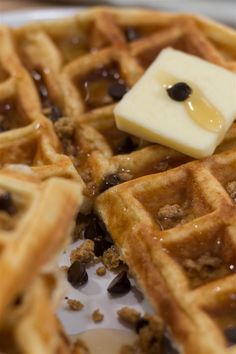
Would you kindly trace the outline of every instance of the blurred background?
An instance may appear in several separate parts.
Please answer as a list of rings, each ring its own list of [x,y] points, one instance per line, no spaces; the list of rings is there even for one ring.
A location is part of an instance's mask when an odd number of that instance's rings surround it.
[[[181,11],[190,12],[206,15],[223,22],[233,27],[236,27],[236,0],[106,0],[102,1],[96,0],[63,0],[50,0],[46,1],[32,0],[0,0],[0,22],[4,22],[4,12],[12,10],[20,10],[40,8],[57,7],[82,6],[106,5],[119,6],[135,6],[155,8],[163,10]]]

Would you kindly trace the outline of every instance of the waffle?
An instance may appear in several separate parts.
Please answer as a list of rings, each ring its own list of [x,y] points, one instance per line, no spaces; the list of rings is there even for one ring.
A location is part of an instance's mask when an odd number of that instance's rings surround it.
[[[42,353],[55,354],[60,353],[67,354],[71,353],[71,350],[69,341],[63,332],[60,324],[54,313],[55,307],[54,293],[55,291],[55,275],[47,273],[49,274],[42,274],[36,277],[30,287],[25,290],[23,296],[14,304],[10,308],[5,316],[0,332],[0,343],[1,351],[8,353],[22,353],[26,354],[37,353]]]
[[[2,169],[0,175],[0,229],[1,250],[0,267],[2,274],[7,274],[2,280],[0,306],[1,319],[0,340],[0,349],[11,351],[10,344],[15,345],[23,353],[33,353],[32,347],[37,344],[38,353],[58,353],[57,345],[63,346],[63,342],[60,338],[59,328],[53,312],[53,304],[51,297],[57,283],[52,273],[39,274],[48,263],[52,261],[63,248],[67,242],[67,236],[72,230],[74,216],[82,201],[82,185],[59,178],[52,178],[40,183],[40,179],[32,174],[21,173],[7,169]],[[55,339],[44,337],[47,330],[55,335]],[[47,317],[46,326],[42,323]],[[67,202],[67,209],[63,208]],[[8,341],[4,342],[7,337]]]
[[[0,30],[1,51],[0,58],[1,65],[0,66],[1,77],[0,84],[0,128],[1,132],[0,141],[0,166],[16,164],[28,165],[42,180],[52,176],[62,176],[76,180],[80,183],[83,183],[76,171],[69,158],[60,154],[60,149],[58,140],[52,127],[52,123],[41,113],[41,108],[39,99],[33,83],[30,76],[24,68],[16,54],[12,37],[10,32],[7,28],[1,27]]]
[[[236,139],[236,125],[233,124],[213,157],[202,161],[193,161],[187,156],[160,145],[152,144],[120,131],[116,128],[113,115],[114,105],[136,82],[162,49],[169,46],[192,54],[236,72],[236,35],[234,31],[207,19],[185,14],[172,14],[134,9],[124,9],[94,8],[67,19],[30,24],[17,29],[0,28],[0,128],[0,162],[5,174],[17,174],[19,170],[26,172],[26,178],[44,181],[42,185],[53,183],[51,177],[65,177],[76,182],[81,190],[93,201],[99,193],[117,183],[126,182],[102,194],[95,200],[96,210],[105,222],[109,231],[120,249],[122,255],[153,305],[165,320],[172,333],[181,353],[234,353],[234,348],[228,348],[217,323],[223,323],[223,331],[228,331],[228,322],[222,317],[234,307],[234,243],[233,238],[235,186],[234,158]],[[41,278],[34,278],[32,288],[44,290]],[[0,310],[4,311],[11,300],[6,299]],[[34,276],[32,270],[28,275],[32,281]],[[22,285],[22,290],[29,283]]]
[[[231,70],[236,70],[235,32],[214,22],[194,16],[182,14],[172,14],[140,10],[117,10],[106,8],[96,8],[88,11],[83,11],[72,18],[56,21],[52,21],[30,24],[16,30],[12,34],[16,49],[15,54],[24,65],[33,79],[39,95],[42,113],[52,121],[61,146],[61,152],[70,157],[76,169],[88,187],[88,195],[97,195],[106,176],[116,174],[123,181],[176,166],[189,161],[189,158],[162,146],[152,145],[123,133],[114,128],[113,107],[120,97],[109,93],[110,88],[120,84],[124,90],[128,90],[141,76],[146,68],[164,47],[171,46],[195,55]],[[234,128],[230,135],[233,142]]]

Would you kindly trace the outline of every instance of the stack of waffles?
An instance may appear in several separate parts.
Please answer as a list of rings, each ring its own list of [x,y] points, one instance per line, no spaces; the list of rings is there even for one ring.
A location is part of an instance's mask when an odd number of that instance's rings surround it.
[[[122,255],[147,297],[164,320],[180,353],[215,354],[236,353],[232,329],[236,325],[235,248],[236,215],[235,211],[236,191],[236,124],[232,125],[223,142],[217,149],[215,155],[202,161],[193,161],[188,157],[169,148],[142,140],[118,130],[113,117],[114,106],[137,81],[163,48],[171,46],[236,72],[236,33],[232,30],[208,20],[188,15],[163,13],[141,10],[95,8],[68,19],[27,25],[19,29],[0,28],[0,143],[1,189],[8,194],[7,203],[20,204],[20,214],[0,206],[1,236],[4,245],[0,260],[8,273],[1,292],[0,305],[3,332],[12,336],[16,353],[67,353],[69,349],[53,312],[56,281],[43,267],[61,248],[62,242],[72,226],[73,218],[81,203],[81,213],[88,213],[92,208],[101,217]],[[47,329],[42,323],[44,311],[51,314]],[[56,334],[51,339],[45,334],[47,330]],[[10,352],[6,342],[3,351]],[[38,342],[38,351],[31,349]],[[36,198],[43,203],[37,207]],[[27,330],[27,344],[23,338]],[[223,334],[230,340],[229,344]]]

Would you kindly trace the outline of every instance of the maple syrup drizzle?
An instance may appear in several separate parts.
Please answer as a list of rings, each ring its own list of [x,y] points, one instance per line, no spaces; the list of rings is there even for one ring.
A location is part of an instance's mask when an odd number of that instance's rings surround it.
[[[192,91],[191,95],[183,101],[177,103],[181,103],[184,107],[189,117],[196,123],[204,129],[213,132],[220,132],[224,126],[224,118],[220,111],[210,102],[207,99],[196,85],[190,82],[186,83],[191,87]],[[158,80],[162,85],[165,89],[169,89],[175,84],[181,81],[173,75],[163,71],[158,74]]]

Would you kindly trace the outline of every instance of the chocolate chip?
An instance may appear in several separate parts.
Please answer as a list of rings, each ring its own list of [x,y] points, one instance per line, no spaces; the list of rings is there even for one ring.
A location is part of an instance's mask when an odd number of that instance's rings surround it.
[[[149,321],[143,318],[139,319],[141,320],[138,320],[135,327],[136,333],[140,333],[138,332],[144,327],[149,325]]]
[[[137,147],[137,144],[134,143],[131,137],[127,136],[117,148],[117,153],[120,154],[125,154],[133,152]]]
[[[0,194],[0,210],[4,211],[10,215],[12,215],[16,213],[16,208],[13,202],[12,196],[10,192],[4,192]]]
[[[131,42],[140,38],[141,37],[140,32],[136,29],[132,27],[129,27],[125,29],[125,33],[126,39],[130,42]]]
[[[229,327],[224,330],[224,334],[228,342],[228,345],[231,346],[236,344],[236,327]]]
[[[127,293],[130,291],[131,285],[129,280],[127,276],[127,272],[126,271],[122,271],[112,280],[108,287],[107,291],[112,295],[122,295]]]
[[[183,101],[187,99],[192,93],[192,91],[191,87],[187,84],[183,82],[179,82],[167,89],[167,94],[168,92],[169,97],[176,101]]]
[[[89,239],[93,239],[98,236],[102,236],[104,233],[103,229],[102,229],[98,218],[96,214],[92,213],[87,216],[87,225],[84,229],[84,238]]]
[[[60,110],[57,106],[53,105],[52,104],[50,112],[49,117],[52,122],[56,122],[58,119],[62,117],[62,114]]]
[[[103,180],[100,186],[99,191],[101,193],[110,188],[119,184],[123,182],[123,181],[119,175],[115,174],[109,174],[111,175],[107,175]]]
[[[99,257],[103,255],[104,251],[111,247],[112,243],[101,237],[96,237],[92,240],[94,241],[94,253],[96,257]]]
[[[113,244],[113,241],[111,236],[106,227],[104,222],[102,221],[104,220],[98,219],[99,224],[101,229],[103,232],[103,238],[106,240],[111,244]]]
[[[119,82],[115,82],[115,83],[111,85],[108,89],[108,93],[110,97],[111,97],[116,101],[118,101],[123,98],[123,97],[127,92],[128,91],[127,86],[123,83]]]
[[[88,280],[88,276],[84,263],[78,262],[80,261],[76,261],[72,263],[68,270],[67,274],[67,278],[71,285],[76,288],[80,287],[82,285],[86,284]]]

